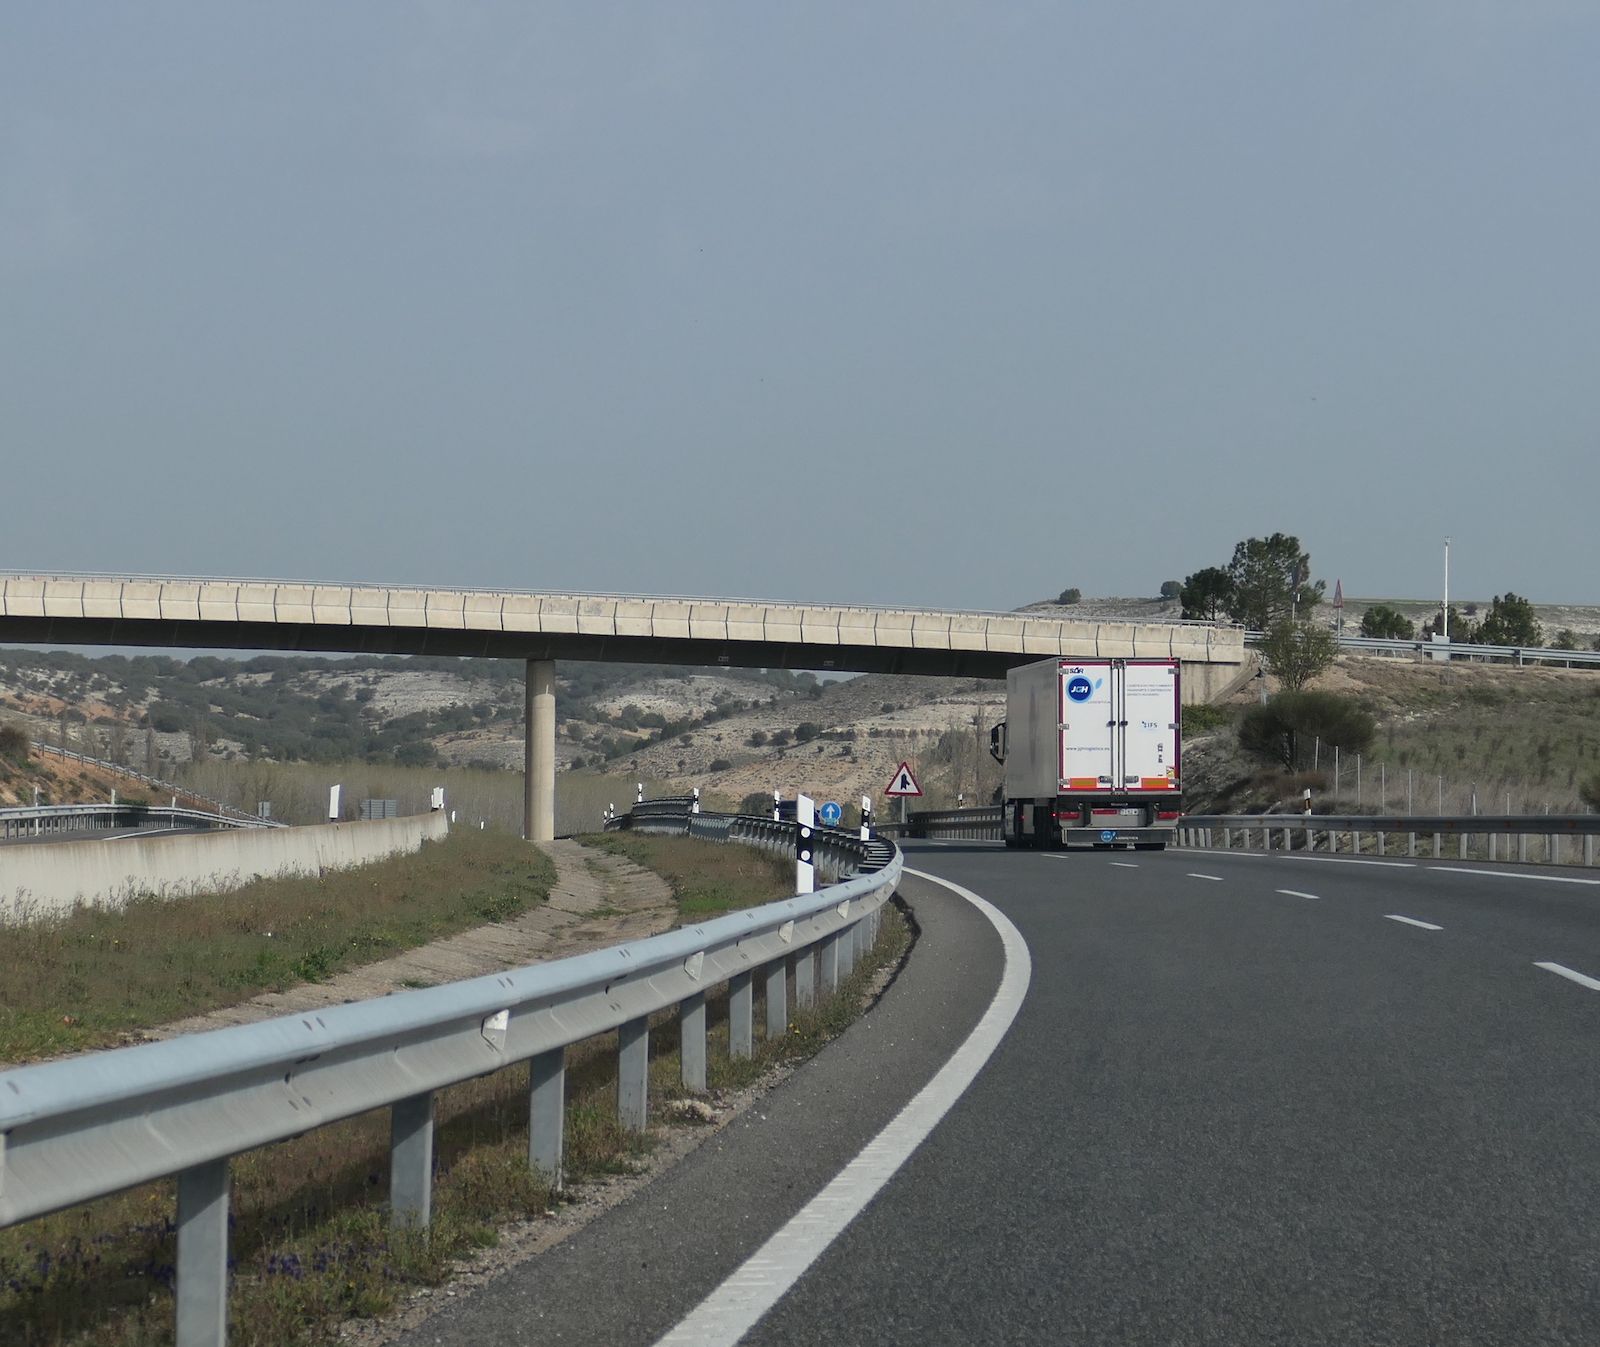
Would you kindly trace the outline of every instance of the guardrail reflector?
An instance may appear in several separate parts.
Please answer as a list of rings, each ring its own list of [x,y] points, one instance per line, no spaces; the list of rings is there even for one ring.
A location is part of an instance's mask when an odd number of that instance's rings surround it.
[[[684,963],[684,971],[692,979],[698,981],[702,975],[705,956],[704,951],[699,951],[690,956]]]
[[[482,1021],[481,1030],[484,1038],[497,1050],[504,1049],[509,1023],[509,1009],[503,1009],[487,1017]]]

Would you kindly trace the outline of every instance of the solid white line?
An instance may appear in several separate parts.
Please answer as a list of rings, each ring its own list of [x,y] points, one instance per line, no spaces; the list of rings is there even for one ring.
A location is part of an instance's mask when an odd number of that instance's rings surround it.
[[[1193,872],[1189,872],[1187,877],[1189,877],[1216,882],[1223,882],[1223,877]]]
[[[1407,924],[1411,926],[1434,931],[1443,930],[1441,926],[1396,914],[1386,914],[1387,919]]]
[[[1600,991],[1600,979],[1593,978],[1554,962],[1536,962],[1535,966],[1557,974],[1592,990]]]
[[[995,928],[1003,944],[1005,963],[999,987],[976,1027],[936,1075],[831,1182],[659,1342],[655,1347],[732,1347],[784,1295],[905,1162],[961,1096],[997,1048],[1020,1009],[1031,975],[1031,958],[1025,942],[1013,924],[986,900],[954,883],[907,867],[904,873],[944,886],[977,907]]]
[[[1138,863],[1120,862],[1112,861],[1110,865],[1117,868],[1139,868]]]
[[[1322,864],[1336,863],[1386,867],[1391,868],[1416,868],[1416,862],[1382,860],[1335,856],[1317,855],[1313,856],[1300,853],[1279,853],[1283,858]]]
[[[1283,895],[1313,900],[1320,900],[1320,896],[1304,892],[1285,889],[1278,889],[1274,891]]]
[[[1432,871],[1506,878],[1596,886],[1600,886],[1600,879],[1594,879],[1568,876],[1535,874],[1523,872],[1490,870],[1444,865],[1431,865],[1426,868]]]

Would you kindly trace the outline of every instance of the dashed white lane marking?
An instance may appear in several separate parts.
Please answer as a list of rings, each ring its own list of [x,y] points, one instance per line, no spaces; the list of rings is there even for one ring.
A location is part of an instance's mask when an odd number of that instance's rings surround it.
[[[1386,914],[1386,919],[1397,921],[1418,928],[1435,931],[1442,930],[1442,926],[1397,914]]]
[[[1285,889],[1277,889],[1276,892],[1283,895],[1312,900],[1320,900],[1320,896],[1313,894],[1300,891]]]
[[[1600,979],[1593,978],[1554,962],[1541,962],[1534,963],[1536,967],[1549,971],[1568,979],[1592,990],[1600,991]]]
[[[1376,866],[1391,868],[1417,868],[1415,862],[1386,860],[1320,855],[1307,855],[1303,853],[1278,853],[1282,858],[1321,864],[1342,864]]]
[[[1216,882],[1223,882],[1223,877],[1195,872],[1189,872],[1187,877]]]
[[[1113,861],[1109,864],[1116,868],[1139,868],[1138,863],[1122,862]]]
[[[1600,879],[1555,875],[1534,874],[1525,872],[1489,870],[1435,864],[1426,867],[1432,871],[1506,878],[1595,886],[1600,886]]]
[[[908,867],[904,872],[946,887],[977,907],[999,933],[1006,959],[999,988],[972,1033],[933,1078],[830,1183],[658,1343],[656,1347],[731,1347],[784,1295],[905,1162],[959,1098],[998,1047],[1020,1008],[1031,977],[1031,958],[1025,941],[1012,923],[986,900],[954,883]]]

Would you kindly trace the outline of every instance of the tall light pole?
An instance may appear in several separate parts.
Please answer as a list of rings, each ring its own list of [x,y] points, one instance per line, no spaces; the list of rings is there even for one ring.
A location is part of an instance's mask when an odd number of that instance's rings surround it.
[[[1445,643],[1449,643],[1449,563],[1450,539],[1447,535],[1444,544],[1444,588],[1442,630]]]

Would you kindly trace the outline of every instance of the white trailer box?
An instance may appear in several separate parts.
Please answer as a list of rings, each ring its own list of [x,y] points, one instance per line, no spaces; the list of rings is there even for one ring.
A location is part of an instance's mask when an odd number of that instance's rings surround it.
[[[1007,722],[996,731],[996,755],[1005,763],[1004,831],[1008,844],[1061,845],[1071,842],[1136,845],[1165,843],[1181,810],[1180,746],[1181,702],[1177,660],[1052,659],[1012,669],[1007,676]]]

